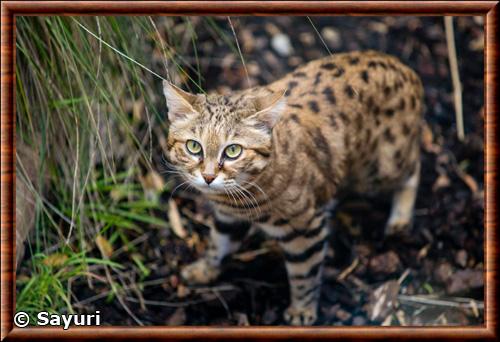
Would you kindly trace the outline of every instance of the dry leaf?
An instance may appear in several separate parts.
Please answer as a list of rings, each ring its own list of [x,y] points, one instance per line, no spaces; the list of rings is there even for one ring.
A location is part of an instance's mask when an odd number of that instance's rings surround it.
[[[186,321],[186,316],[185,309],[183,308],[179,308],[166,320],[166,325],[173,326],[178,326],[183,325]]]
[[[441,173],[436,179],[432,187],[432,191],[435,192],[439,189],[445,188],[450,186],[451,182],[449,178],[445,173]]]
[[[370,299],[367,307],[367,311],[369,319],[373,321],[380,321],[387,318],[397,306],[398,302],[397,297],[400,287],[399,283],[395,280],[391,280],[383,284],[370,294]]]
[[[55,253],[48,256],[43,260],[43,264],[47,266],[61,266],[67,261],[68,257],[67,255],[60,253]]]
[[[190,292],[189,288],[188,288],[182,284],[178,284],[177,289],[177,297],[180,298],[184,298],[190,294]]]
[[[144,176],[140,175],[139,178],[145,193],[145,197],[150,200],[155,200],[158,198],[158,194],[162,191],[165,185],[163,178],[155,171],[150,171]]]
[[[105,256],[109,258],[113,253],[113,248],[111,244],[106,238],[101,235],[98,235],[95,240],[96,244],[103,256]]]
[[[428,244],[421,248],[418,253],[417,256],[417,261],[419,261],[419,262],[424,258],[426,257],[432,244],[430,243],[428,243]]]
[[[441,148],[433,142],[433,135],[432,131],[429,126],[425,123],[423,126],[421,136],[422,145],[425,151],[430,153],[434,153],[436,154],[440,152]]]
[[[171,199],[168,204],[168,215],[171,227],[176,236],[183,239],[187,237],[187,233],[181,222],[181,218],[176,202],[172,199]]]
[[[465,270],[461,270],[456,272],[448,279],[447,284],[447,293],[452,294],[469,291],[468,290],[484,286],[484,275],[483,270],[467,269]]]
[[[477,195],[478,191],[479,188],[477,183],[473,177],[468,174],[464,172],[458,172],[458,175],[462,180],[469,188],[471,191],[473,195]]]

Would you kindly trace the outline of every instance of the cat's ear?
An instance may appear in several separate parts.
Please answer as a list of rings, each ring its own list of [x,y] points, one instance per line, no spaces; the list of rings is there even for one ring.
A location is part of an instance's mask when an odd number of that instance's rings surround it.
[[[262,96],[257,97],[255,100],[258,111],[257,113],[251,115],[248,119],[257,121],[257,122],[262,125],[267,129],[271,131],[280,119],[286,107],[286,100],[285,96],[286,90],[281,91],[277,91],[270,95]]]
[[[171,123],[176,122],[174,121],[184,120],[197,113],[193,106],[197,98],[197,96],[184,91],[170,83],[166,81],[163,81],[163,90],[167,105],[168,111],[168,118]]]

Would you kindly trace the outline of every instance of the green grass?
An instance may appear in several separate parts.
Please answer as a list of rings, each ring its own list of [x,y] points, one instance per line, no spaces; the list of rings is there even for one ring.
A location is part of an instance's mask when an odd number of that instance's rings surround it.
[[[35,225],[27,248],[31,257],[23,262],[17,284],[17,310],[32,314],[44,310],[52,312],[73,311],[71,284],[95,281],[96,277],[108,283],[111,299],[126,286],[112,276],[121,267],[113,252],[123,247],[131,254],[130,263],[144,279],[151,272],[135,250],[131,240],[144,233],[145,228],[167,229],[169,223],[152,215],[152,210],[163,210],[156,196],[147,195],[140,181],[141,177],[155,171],[153,156],[161,152],[152,132],[154,127],[166,133],[165,111],[160,79],[140,66],[153,69],[164,78],[188,81],[191,88],[203,91],[200,84],[203,80],[198,62],[193,68],[181,53],[182,38],[172,28],[182,23],[191,33],[190,43],[195,49],[197,40],[191,20],[162,19],[160,27],[156,18],[146,17],[17,17],[16,34],[16,122],[17,144],[26,146],[35,153],[37,162],[18,157],[17,180],[29,188],[35,202]],[[96,243],[98,235],[112,249],[110,255],[105,255]],[[154,51],[160,52],[162,59],[153,58]],[[134,62],[113,50],[110,46],[131,58]],[[29,178],[34,173],[36,179]]]

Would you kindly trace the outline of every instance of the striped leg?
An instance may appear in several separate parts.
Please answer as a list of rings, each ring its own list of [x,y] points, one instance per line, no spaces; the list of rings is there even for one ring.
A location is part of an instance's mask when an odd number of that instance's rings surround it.
[[[241,244],[241,240],[245,237],[250,227],[249,223],[237,221],[227,216],[216,213],[215,218],[215,223],[214,228],[210,230],[210,237],[208,250],[202,258],[184,267],[181,272],[182,278],[187,282],[193,284],[206,284],[216,279],[220,272],[220,265],[224,257],[238,250]]]
[[[309,228],[301,233],[295,231],[287,235],[280,239],[280,244],[284,252],[286,267],[288,273],[290,288],[290,304],[285,312],[284,317],[287,322],[292,325],[311,325],[316,321],[317,315],[317,308],[320,291],[322,271],[327,248],[327,237],[329,232],[327,220],[324,213],[315,217],[311,220]]]

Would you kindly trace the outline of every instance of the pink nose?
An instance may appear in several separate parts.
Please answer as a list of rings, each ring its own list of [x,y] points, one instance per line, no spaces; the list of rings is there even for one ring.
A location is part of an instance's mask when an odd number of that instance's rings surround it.
[[[208,185],[213,182],[216,177],[215,175],[211,174],[202,174],[203,177]]]

